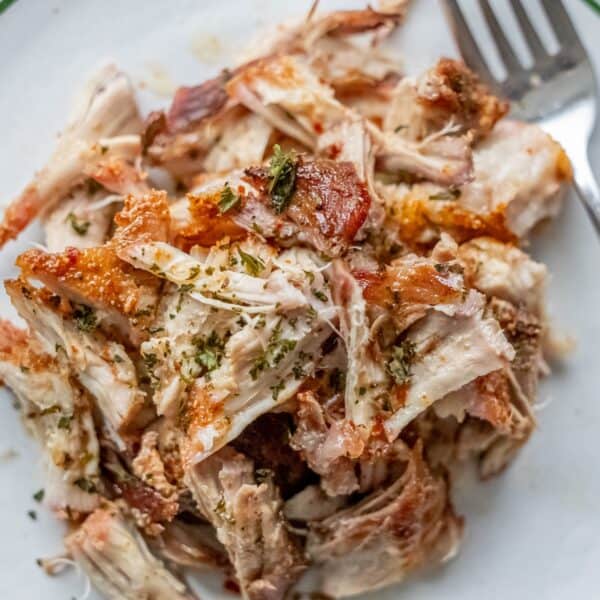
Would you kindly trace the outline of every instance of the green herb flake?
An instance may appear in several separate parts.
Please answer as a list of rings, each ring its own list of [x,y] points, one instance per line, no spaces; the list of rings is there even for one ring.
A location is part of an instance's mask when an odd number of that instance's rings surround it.
[[[328,298],[328,297],[326,293],[320,290],[315,289],[311,289],[312,292],[315,297],[323,302],[327,302]]]
[[[84,478],[79,478],[73,483],[82,490],[88,493],[92,494],[96,492],[96,487],[94,483],[90,479]]]
[[[158,361],[158,358],[156,354],[152,353],[144,353],[146,354],[142,354],[142,359],[148,371],[152,371],[156,366]]]
[[[408,383],[412,375],[411,368],[413,362],[416,354],[415,348],[415,344],[409,340],[405,340],[399,345],[393,347],[391,359],[388,361],[387,366],[388,371],[398,385],[403,385]]]
[[[87,233],[91,224],[89,221],[81,221],[77,219],[76,215],[71,211],[66,217],[66,221],[70,224],[72,228],[77,234],[84,237]]]
[[[63,429],[70,430],[71,428],[71,422],[73,418],[73,416],[68,416],[65,415],[61,416],[58,422],[57,426],[59,429]]]
[[[201,272],[201,270],[200,266],[196,265],[190,269],[187,279],[187,281],[192,281],[194,280],[198,277]]]
[[[34,521],[37,520],[37,515],[36,511],[32,510],[29,510],[27,513],[30,519]]]
[[[73,312],[73,317],[79,330],[86,332],[93,332],[98,326],[98,321],[95,313],[93,309],[86,305],[78,305]]]
[[[45,493],[44,489],[40,489],[35,493],[33,495],[33,499],[37,502],[39,503],[43,501],[43,500]]]
[[[293,365],[292,370],[293,375],[296,380],[300,380],[307,376],[301,364],[297,363]]]
[[[276,385],[270,386],[270,390],[272,391],[272,399],[277,402],[280,392],[284,389],[285,385],[284,382],[280,379]]]
[[[290,202],[295,188],[296,178],[297,158],[293,152],[285,153],[277,143],[273,148],[273,155],[270,162],[269,169],[269,175],[270,181],[268,190],[271,197],[271,203],[276,213],[280,214],[286,209]]]
[[[235,194],[227,182],[226,181],[225,186],[221,192],[219,201],[218,205],[220,214],[223,214],[238,206],[240,202],[240,197]]]
[[[265,266],[264,262],[259,258],[251,255],[238,248],[238,252],[243,266],[247,274],[256,277],[264,270]]]
[[[260,484],[268,481],[272,479],[274,475],[273,471],[271,469],[263,468],[259,468],[255,470],[255,480],[257,484]]]
[[[266,369],[278,366],[285,357],[289,353],[295,349],[297,340],[281,338],[281,320],[274,329],[268,341],[266,350],[256,359],[253,366],[249,372],[253,380],[257,379],[259,374]]]
[[[198,336],[194,337],[192,341],[196,349],[194,357],[195,362],[204,369],[204,372],[210,372],[216,369],[220,366],[225,353],[225,348],[226,340],[219,337],[217,333],[214,331],[206,338]]]

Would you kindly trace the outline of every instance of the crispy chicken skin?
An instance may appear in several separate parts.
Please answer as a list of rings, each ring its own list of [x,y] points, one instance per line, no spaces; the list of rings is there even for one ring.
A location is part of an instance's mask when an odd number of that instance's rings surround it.
[[[546,266],[528,256],[528,239],[540,221],[557,216],[573,173],[562,148],[536,125],[504,119],[509,109],[462,62],[444,58],[414,78],[379,43],[404,22],[408,0],[382,0],[372,7],[321,13],[315,1],[306,17],[263,34],[232,65],[209,80],[177,89],[168,109],[151,112],[142,121],[127,77],[111,64],[91,81],[48,163],[7,209],[0,227],[0,248],[40,216],[46,240],[17,256],[18,274],[4,286],[26,329],[0,318],[0,381],[16,395],[24,422],[40,446],[45,470],[45,504],[71,527],[65,541],[68,553],[106,599],[156,600],[197,598],[179,576],[179,570],[222,569],[226,587],[247,600],[289,599],[306,570],[314,570],[312,593],[329,598],[355,596],[395,584],[456,557],[462,541],[463,519],[453,511],[453,492],[466,462],[474,463],[482,481],[508,468],[535,431],[537,382],[549,372],[547,349],[552,333],[545,306]]]

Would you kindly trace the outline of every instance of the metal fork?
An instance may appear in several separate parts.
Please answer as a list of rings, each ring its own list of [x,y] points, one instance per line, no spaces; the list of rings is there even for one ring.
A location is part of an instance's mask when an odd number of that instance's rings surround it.
[[[589,141],[595,125],[597,88],[594,73],[586,51],[561,0],[541,0],[541,4],[548,18],[560,47],[556,54],[549,54],[520,0],[510,0],[511,6],[534,62],[529,68],[522,64],[504,32],[488,0],[479,0],[480,7],[507,74],[504,79],[498,79],[492,73],[472,34],[466,19],[456,0],[444,0],[444,5],[458,46],[464,60],[496,94],[512,101],[511,117],[537,123],[561,144],[571,159],[574,171],[574,186],[600,236],[600,193],[589,163],[588,152]]]

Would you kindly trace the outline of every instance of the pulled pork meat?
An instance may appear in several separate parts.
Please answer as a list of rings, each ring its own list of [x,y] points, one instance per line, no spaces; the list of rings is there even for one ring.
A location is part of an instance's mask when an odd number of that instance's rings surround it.
[[[467,460],[475,463],[483,480],[506,469],[535,430],[538,380],[550,371],[544,351],[553,337],[545,307],[546,266],[528,256],[528,237],[539,222],[557,215],[573,172],[560,145],[536,125],[505,119],[509,107],[460,61],[444,58],[418,76],[407,76],[380,43],[405,20],[409,0],[380,0],[376,6],[321,13],[316,0],[305,18],[261,36],[236,64],[206,81],[177,89],[169,108],[141,117],[129,79],[112,64],[102,68],[86,87],[52,157],[7,209],[0,224],[0,249],[40,217],[46,246],[35,245],[16,257],[17,275],[3,284],[26,329],[0,318],[0,379],[18,398],[23,419],[41,448],[45,470],[45,504],[72,527],[65,546],[96,587],[109,599],[190,599],[196,596],[168,569],[223,569],[228,586],[249,600],[281,600],[291,596],[304,571],[313,566],[320,575],[318,592],[336,598],[377,590],[453,557],[461,544],[462,520],[453,513],[450,484]]]
[[[271,600],[282,599],[289,588],[301,575],[306,565],[298,545],[287,529],[279,493],[269,473],[260,475],[261,483],[257,482],[252,461],[228,447],[190,469],[186,474],[186,480],[202,513],[216,529],[218,538],[227,551],[244,597],[253,600]]]
[[[447,488],[444,480],[434,476],[427,467],[419,446],[412,450],[404,472],[396,481],[364,498],[354,506],[342,510],[329,517],[311,524],[307,545],[308,555],[322,565],[321,591],[327,595],[338,598],[380,588],[403,579],[411,572],[426,565],[447,560],[455,554],[460,540],[462,525],[461,520],[455,516],[447,496]]]

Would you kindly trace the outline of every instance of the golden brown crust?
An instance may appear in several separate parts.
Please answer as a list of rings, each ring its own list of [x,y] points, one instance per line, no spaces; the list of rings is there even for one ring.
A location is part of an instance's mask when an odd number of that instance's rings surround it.
[[[153,276],[137,270],[120,260],[112,248],[106,247],[99,247],[82,250],[68,247],[63,253],[50,254],[37,249],[30,249],[18,257],[17,264],[21,269],[24,276],[36,278],[60,293],[66,293],[80,302],[112,309],[126,316],[133,316],[143,309],[142,301],[146,296],[148,288],[155,289],[156,282]]]
[[[429,109],[439,111],[441,116],[447,120],[452,117],[480,136],[485,135],[490,132],[496,122],[508,112],[509,103],[494,96],[472,71],[461,61],[446,58],[442,58],[433,69],[427,73],[423,85],[419,86],[418,101]]]
[[[168,242],[170,223],[169,205],[166,192],[155,190],[147,194],[141,195],[128,195],[124,201],[124,207],[115,217],[117,229],[111,242],[118,250],[131,244],[153,242],[151,241]]]
[[[221,214],[218,206],[220,191],[209,194],[188,194],[189,221],[179,229],[175,229],[172,233],[176,246],[184,250],[189,250],[193,245],[211,246],[226,237],[233,241],[243,239],[248,234],[245,230],[235,223],[229,214]]]
[[[402,241],[415,248],[423,248],[429,245],[422,242],[424,234],[432,230],[436,232],[443,231],[449,233],[457,243],[462,243],[476,237],[491,236],[503,242],[508,243],[517,242],[517,237],[510,230],[506,223],[505,207],[499,206],[492,212],[485,214],[478,214],[464,208],[455,202],[446,202],[440,203],[421,198],[407,196],[394,206],[395,210],[392,220],[397,224],[399,235]]]

